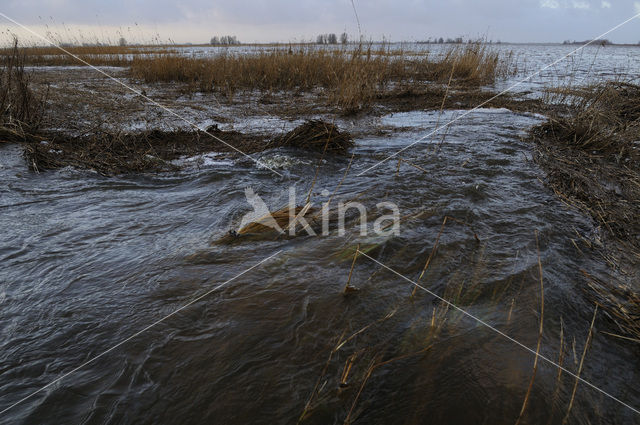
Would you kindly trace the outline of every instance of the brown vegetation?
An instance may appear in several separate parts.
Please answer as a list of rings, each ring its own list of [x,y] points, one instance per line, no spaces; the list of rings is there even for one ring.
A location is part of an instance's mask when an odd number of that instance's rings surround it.
[[[38,97],[30,87],[30,77],[24,70],[25,55],[18,49],[17,40],[14,40],[14,47],[1,57],[0,70],[0,140],[21,141],[37,130],[43,118],[45,111],[46,96]]]
[[[640,169],[638,161],[640,157],[640,86],[625,83],[611,82],[576,91],[576,100],[572,106],[575,112],[567,116],[555,116],[544,124],[533,129],[531,134],[538,146],[536,159],[548,174],[547,181],[554,191],[566,201],[588,212],[605,232],[640,251]]]
[[[369,105],[378,95],[399,89],[418,88],[429,82],[447,83],[450,79],[456,86],[475,87],[494,82],[497,77],[512,71],[509,61],[501,61],[498,54],[490,51],[481,43],[452,47],[440,58],[413,57],[368,49],[344,50],[333,50],[299,49],[295,51],[278,49],[253,55],[225,54],[210,58],[192,58],[169,54],[152,57],[134,57],[131,66],[131,76],[148,83],[168,81],[182,82],[189,91],[219,92],[231,97],[238,91],[301,91],[318,93],[347,112],[355,112]]]
[[[346,153],[347,149],[354,145],[349,133],[341,132],[331,124],[320,121],[310,121],[282,136],[278,136],[268,142],[266,137],[221,130],[215,126],[209,127],[206,132],[181,130],[173,131],[161,131],[157,130],[139,133],[94,132],[90,135],[70,137],[60,134],[44,134],[36,142],[25,145],[25,157],[30,167],[36,171],[72,166],[83,169],[91,169],[105,175],[112,175],[126,173],[176,170],[180,168],[170,161],[186,156],[192,156],[212,152],[231,154],[239,150],[247,154],[284,146],[288,146],[311,150],[325,150],[336,153]]]
[[[632,275],[637,274],[636,266],[640,258],[640,130],[640,86],[622,82],[609,82],[572,91],[568,97],[573,113],[563,116],[552,117],[549,121],[533,129],[531,135],[537,146],[535,159],[547,173],[546,182],[563,202],[588,213],[599,226],[599,233],[603,235],[606,249],[604,257],[610,266],[628,271],[626,265],[630,263]],[[605,310],[617,329],[617,333],[609,335],[640,343],[640,292],[634,284],[624,284],[600,280],[582,270],[586,279],[585,292],[591,299]],[[587,240],[587,247],[594,247]]]
[[[25,157],[30,167],[35,171],[71,166],[83,169],[92,169],[102,174],[109,175],[136,172],[165,171],[179,169],[169,161],[182,157],[209,152],[234,152],[229,144],[247,153],[256,152],[264,142],[262,138],[254,136],[247,136],[234,131],[223,131],[213,127],[208,129],[207,133],[181,130],[168,132],[156,130],[140,133],[123,134],[108,132],[98,132],[90,135],[67,138],[63,135],[51,135],[50,140],[25,145]],[[224,140],[226,144],[219,141]]]
[[[23,56],[24,65],[35,66],[51,66],[86,65],[77,59],[78,58],[94,66],[130,66],[133,56],[140,55],[146,55],[174,53],[177,51],[169,46],[124,46],[102,45],[91,45],[87,46],[67,46],[60,48],[51,46],[49,47],[25,47],[20,49]],[[11,54],[11,49],[0,49],[0,56]]]
[[[345,132],[340,132],[335,125],[318,120],[310,120],[304,124],[285,134],[277,137],[268,144],[266,148],[280,147],[284,146],[293,147],[297,147],[331,153],[344,154],[355,145],[353,140],[349,134]]]

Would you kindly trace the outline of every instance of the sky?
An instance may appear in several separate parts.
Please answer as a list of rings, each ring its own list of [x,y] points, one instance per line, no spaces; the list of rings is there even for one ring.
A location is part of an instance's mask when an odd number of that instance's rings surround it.
[[[358,39],[359,31],[353,5],[357,12],[363,37],[367,40],[416,41],[437,37],[484,38],[506,42],[556,42],[593,39],[640,12],[640,0],[367,0],[329,0],[182,0],[146,0],[142,1],[128,0],[1,0],[0,12],[43,36],[48,34],[60,42],[116,41],[122,36],[130,43],[169,42],[184,43],[207,43],[213,36],[236,35],[241,42],[294,42],[314,40],[317,34],[347,32],[352,39]],[[640,17],[604,37],[618,43],[640,43]],[[36,38],[0,15],[0,32],[7,39],[10,33],[17,34],[20,39],[33,42]]]

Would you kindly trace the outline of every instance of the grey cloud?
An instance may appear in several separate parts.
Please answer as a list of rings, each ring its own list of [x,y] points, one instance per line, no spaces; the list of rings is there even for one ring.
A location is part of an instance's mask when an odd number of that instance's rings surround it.
[[[171,31],[170,38],[185,42],[184,36],[196,37],[195,42],[206,40],[212,35],[221,32],[234,32],[243,40],[286,41],[301,37],[312,38],[319,32],[340,32],[345,29],[352,35],[358,33],[350,0],[302,0],[298,1],[270,0],[222,0],[218,1],[188,0],[180,2],[164,0],[148,1],[114,0],[108,3],[96,0],[7,0],[1,8],[2,12],[28,24],[51,24],[111,26],[131,27],[136,23]],[[486,34],[489,38],[520,42],[531,41],[544,42],[591,38],[616,25],[636,13],[636,0],[445,0],[355,0],[365,36],[376,40],[383,36],[396,40],[418,40],[430,37],[481,36]],[[640,37],[640,21],[634,21],[610,36],[615,41],[636,43]]]

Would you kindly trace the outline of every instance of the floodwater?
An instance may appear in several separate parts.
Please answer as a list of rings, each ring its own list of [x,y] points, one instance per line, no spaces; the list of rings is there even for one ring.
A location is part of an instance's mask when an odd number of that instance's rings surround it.
[[[580,362],[594,312],[581,270],[606,281],[619,282],[626,278],[608,267],[598,252],[581,245],[581,239],[598,240],[599,232],[589,218],[565,206],[542,182],[544,174],[531,160],[532,147],[520,138],[543,117],[483,108],[459,119],[446,133],[412,143],[465,111],[395,113],[375,119],[381,131],[356,140],[352,166],[331,203],[359,198],[372,218],[381,212],[376,205],[382,201],[397,204],[402,218],[399,235],[360,234],[359,223],[349,222],[345,233],[218,245],[211,243],[237,226],[250,209],[244,190],[251,187],[273,210],[287,203],[292,186],[302,205],[318,169],[311,199],[318,206],[339,185],[351,158],[329,157],[293,150],[270,151],[254,156],[278,171],[281,177],[243,157],[233,161],[210,155],[201,160],[186,159],[181,172],[106,178],[87,171],[65,169],[37,174],[28,171],[17,145],[0,145],[0,349],[0,423],[238,423],[302,423],[459,424],[515,424],[534,371],[535,355],[512,340],[536,351],[541,313],[539,258],[543,269],[544,315],[540,354],[566,368],[559,376],[558,367],[540,358],[522,423],[561,423],[568,410]],[[580,382],[567,420],[577,424],[640,424],[640,370],[637,344],[603,334],[613,328],[605,313],[599,312],[579,376],[602,391]],[[638,72],[637,50],[592,49],[575,68],[597,73],[623,66],[616,55],[630,58],[626,73]],[[541,62],[567,47],[519,46]],[[350,281],[360,291],[342,296],[357,245],[365,254],[357,258]],[[414,286],[438,239],[439,245],[420,286],[412,298]],[[403,148],[404,163],[379,161]],[[469,314],[444,305],[434,294],[444,298]],[[450,217],[438,238],[445,216]]]

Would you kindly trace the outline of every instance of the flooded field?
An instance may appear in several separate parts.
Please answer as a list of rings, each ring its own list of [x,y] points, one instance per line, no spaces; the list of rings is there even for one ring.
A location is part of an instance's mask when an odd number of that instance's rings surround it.
[[[37,172],[30,170],[19,143],[0,143],[0,362],[0,423],[250,423],[508,424],[519,423],[640,424],[640,343],[623,333],[611,313],[598,307],[589,285],[601,281],[638,290],[638,262],[611,265],[602,228],[587,214],[568,205],[545,184],[545,173],[533,159],[533,145],[526,139],[529,129],[546,121],[543,111],[491,107],[400,110],[381,107],[372,112],[347,117],[320,107],[296,114],[280,109],[283,104],[220,100],[207,93],[185,94],[135,82],[153,97],[198,125],[257,134],[281,134],[312,118],[330,121],[353,135],[354,147],[344,156],[285,146],[245,155],[198,154],[174,160],[179,170],[106,176],[91,170],[69,167]],[[348,220],[344,233],[332,227],[327,234],[214,243],[239,228],[243,216],[252,211],[246,189],[260,196],[272,212],[287,205],[294,190],[298,205],[359,201],[369,216],[367,232],[362,232],[359,220]],[[69,100],[97,89],[100,98],[84,107],[88,113],[131,104],[114,112],[129,129],[163,126],[185,128],[185,123],[83,67],[33,68],[35,79],[53,75]],[[634,81],[640,74],[640,49],[618,47],[590,48],[552,67],[514,89],[528,100],[547,96],[543,88],[569,81],[579,84],[616,78]],[[499,92],[573,50],[568,46],[497,46],[515,52],[520,72],[483,89]],[[374,233],[373,221],[386,211],[380,202],[398,206],[400,232]],[[125,76],[121,68],[105,68],[105,72]],[[454,120],[446,129],[430,136],[433,129]],[[194,47],[185,54],[213,54]]]

